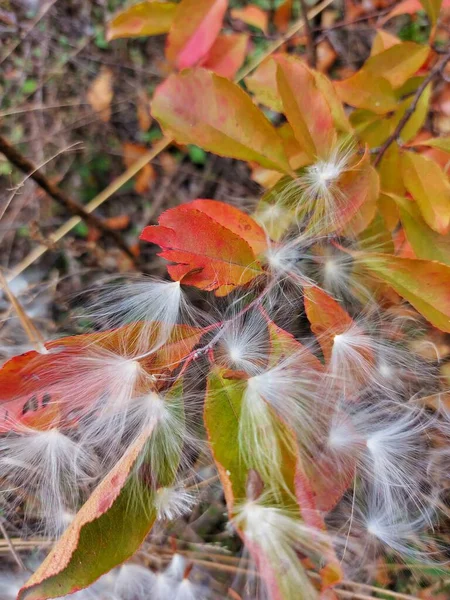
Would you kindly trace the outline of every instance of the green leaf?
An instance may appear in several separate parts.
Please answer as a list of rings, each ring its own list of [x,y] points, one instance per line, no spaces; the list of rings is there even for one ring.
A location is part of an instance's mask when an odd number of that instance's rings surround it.
[[[149,485],[146,478],[141,476],[140,469],[153,464],[150,455],[153,443],[165,449],[164,440],[158,439],[162,434],[156,421],[147,425],[118,462],[96,488],[45,560],[19,593],[18,600],[45,600],[66,595],[87,587],[105,573],[127,560],[135,553],[150,531],[156,519],[155,488]],[[174,451],[167,451],[157,473],[151,472],[160,488],[172,485],[180,458],[181,447]],[[182,385],[180,381],[166,394],[165,401],[173,403],[173,410],[179,413],[178,419],[184,419],[182,399]]]

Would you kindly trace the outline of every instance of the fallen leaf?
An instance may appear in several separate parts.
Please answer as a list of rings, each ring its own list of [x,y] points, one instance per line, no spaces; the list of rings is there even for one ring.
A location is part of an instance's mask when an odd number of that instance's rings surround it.
[[[328,72],[335,62],[338,56],[336,52],[333,47],[326,38],[316,45],[317,59],[317,63],[316,67],[318,71],[324,73],[328,73]]]
[[[137,174],[134,186],[135,190],[138,194],[144,194],[151,188],[156,178],[156,173],[153,166],[148,163]],[[123,144],[123,156],[125,165],[129,167],[140,158],[140,157],[148,152],[148,147],[128,142]]]
[[[94,111],[98,113],[101,120],[105,122],[109,121],[111,117],[111,102],[113,98],[113,72],[106,67],[102,67],[99,74],[91,84],[87,92],[87,99]]]
[[[167,2],[164,3],[157,0],[153,1],[149,0],[131,6],[121,11],[115,15],[107,25],[106,36],[107,40],[109,41],[119,38],[129,38],[143,36],[161,35],[160,34],[168,33],[178,7],[177,3]]]
[[[148,131],[151,125],[152,121],[150,110],[150,100],[145,90],[141,88],[137,95],[137,104],[136,108],[138,121],[140,130],[144,132]]]
[[[166,57],[168,61],[180,70],[197,65],[206,59],[208,53],[212,47],[222,27],[222,22],[227,6],[227,0],[183,0],[179,5],[167,38],[166,47]]]

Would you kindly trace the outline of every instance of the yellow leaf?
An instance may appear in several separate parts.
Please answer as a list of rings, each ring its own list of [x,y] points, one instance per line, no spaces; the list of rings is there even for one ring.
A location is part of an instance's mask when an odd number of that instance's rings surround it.
[[[437,261],[445,264],[450,265],[450,234],[441,235],[432,230],[425,222],[416,204],[405,198],[397,196],[392,196],[398,205],[400,210],[400,217],[407,238],[416,256],[421,259]]]
[[[371,51],[371,56],[374,56],[393,46],[401,43],[401,40],[397,37],[386,31],[381,29],[378,29],[373,41]]]
[[[129,38],[143,36],[161,35],[168,32],[178,7],[176,3],[155,1],[148,0],[131,6],[121,11],[112,18],[107,27],[106,37],[109,41],[120,38]]]
[[[277,65],[277,80],[278,90],[283,103],[283,111],[287,118],[302,149],[314,160],[319,156],[326,157],[334,143],[336,138],[336,133],[330,107],[323,93],[318,87],[313,73],[303,62],[295,58],[280,55],[275,58]]]
[[[414,75],[423,64],[427,58],[429,53],[429,47],[411,42],[405,42],[397,44],[378,54],[369,58],[362,68],[374,76],[383,77],[395,88],[402,86],[408,79]]]
[[[431,228],[439,233],[444,234],[448,232],[450,224],[450,185],[444,172],[438,164],[423,155],[411,152],[403,152],[400,159],[403,181],[408,191],[416,202],[426,222]]]
[[[278,92],[276,73],[277,73],[277,65],[272,56],[263,61],[259,67],[255,70],[253,74],[245,78],[245,83],[247,88],[253,95],[257,103],[261,104],[277,112],[283,112],[283,106],[282,101]]]
[[[440,11],[442,3],[442,0],[420,0],[420,1],[428,15],[432,24],[435,25],[437,21]]]
[[[443,331],[450,332],[450,267],[439,262],[416,259],[404,258],[380,253],[372,254],[358,253],[357,258],[358,262],[390,286],[405,299],[432,324]]]

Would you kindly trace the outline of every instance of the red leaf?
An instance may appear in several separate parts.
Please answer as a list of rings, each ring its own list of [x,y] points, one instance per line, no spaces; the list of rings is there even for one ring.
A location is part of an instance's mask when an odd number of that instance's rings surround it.
[[[76,426],[76,418],[71,414],[74,409],[81,408],[75,399],[69,403],[67,398],[62,398],[58,383],[61,365],[66,365],[82,356],[91,356],[96,349],[105,349],[123,356],[132,356],[136,351],[135,345],[143,326],[141,323],[126,326],[110,332],[104,332],[67,337],[46,343],[49,354],[40,354],[34,351],[17,356],[6,362],[0,370],[0,433],[5,433],[23,425],[41,429],[54,426],[63,420],[66,426]],[[204,330],[183,325],[176,325],[166,343],[157,351],[149,355],[141,364],[148,373],[172,372],[200,340]],[[149,346],[157,339],[159,326],[156,322],[154,328],[147,322]],[[84,404],[92,405],[102,393],[99,383],[98,389],[93,389],[91,398],[82,397]]]
[[[249,38],[247,34],[230,34],[226,35],[219,35],[201,66],[210,70],[223,77],[233,79],[237,72],[244,62]]]
[[[166,58],[180,70],[197,64],[204,60],[215,41],[221,29],[224,15],[227,8],[227,0],[182,0],[178,8],[167,39],[166,52]]]
[[[158,244],[162,249],[161,256],[178,264],[168,266],[168,271],[172,279],[209,291],[215,290],[216,296],[227,295],[234,287],[246,284],[264,273],[256,256],[267,248],[266,238],[263,229],[246,214],[226,204],[210,200],[197,200],[164,212],[159,219],[159,225],[146,227],[141,235],[141,239]]]

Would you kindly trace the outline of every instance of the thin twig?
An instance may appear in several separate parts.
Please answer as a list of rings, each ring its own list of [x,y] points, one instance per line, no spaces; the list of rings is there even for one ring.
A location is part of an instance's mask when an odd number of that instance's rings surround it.
[[[307,6],[305,0],[300,0],[300,3],[302,14],[304,17],[304,26],[307,39],[307,55],[308,63],[310,67],[315,68],[317,63],[317,51],[313,32],[310,21],[308,15]]]
[[[413,114],[416,109],[422,95],[430,83],[437,77],[442,74],[443,71],[450,59],[450,53],[448,50],[443,58],[434,66],[418,88],[415,94],[412,102],[403,115],[394,131],[381,146],[377,157],[374,162],[374,166],[377,166],[380,162],[385,153],[391,145],[393,143],[400,140],[402,131]]]
[[[117,245],[126,254],[136,263],[136,257],[118,232],[113,230],[107,226],[103,220],[92,214],[60,188],[49,180],[40,170],[41,169],[24,156],[4,137],[0,135],[0,151],[9,161],[34,181],[52,198],[71,213],[78,216],[89,225],[99,230],[110,237]]]
[[[2,534],[14,559],[18,565],[21,570],[26,571],[30,571],[25,565],[16,550],[8,534],[1,518],[0,519],[0,531]]]
[[[45,347],[45,341],[32,321],[26,313],[20,302],[13,293],[9,287],[7,282],[2,272],[0,270],[0,285],[4,290],[19,319],[21,324],[31,343],[38,352],[42,353],[46,353],[47,351]]]
[[[90,213],[106,201],[121,187],[133,177],[147,164],[155,158],[175,140],[166,135],[150,150],[144,154],[90,202],[85,207],[85,212]],[[303,17],[290,27],[288,31],[276,41],[261,55],[239,72],[235,80],[237,83],[258,67],[265,59],[276,51],[291,37],[300,31],[305,26]],[[39,245],[30,252],[10,273],[7,279],[11,281],[42,256],[49,248],[45,245]],[[49,239],[50,243],[56,243],[76,226],[80,221],[80,217],[73,217],[54,232]],[[335,0],[324,0],[307,13],[308,18],[312,19],[330,5]]]

